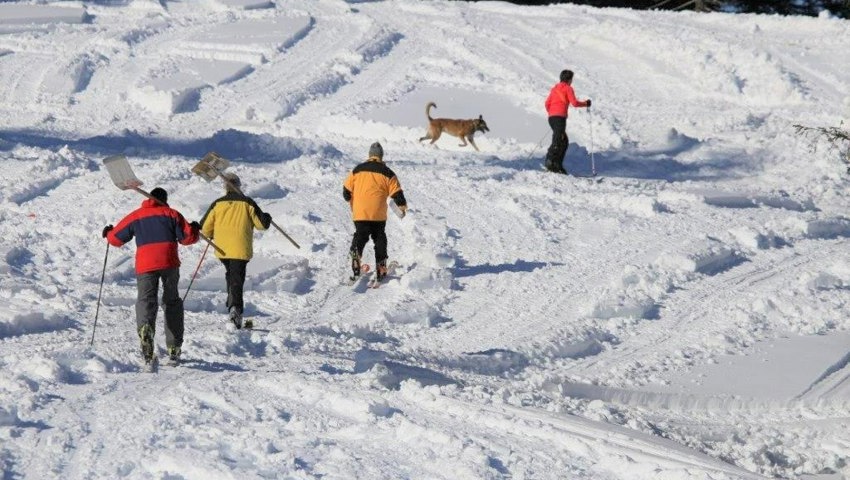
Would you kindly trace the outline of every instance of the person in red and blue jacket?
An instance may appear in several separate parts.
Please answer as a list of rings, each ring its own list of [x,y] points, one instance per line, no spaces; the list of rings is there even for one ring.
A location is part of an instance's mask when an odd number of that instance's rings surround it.
[[[103,229],[102,235],[111,245],[119,247],[135,238],[136,247],[135,268],[137,279],[136,323],[145,362],[149,364],[154,360],[154,339],[158,301],[159,284],[162,280],[166,330],[166,342],[170,359],[175,362],[179,360],[184,335],[184,311],[183,302],[178,292],[180,262],[177,249],[177,244],[190,245],[198,242],[200,225],[196,222],[187,222],[182,214],[168,206],[167,192],[161,188],[155,188],[150,193],[151,198],[145,200],[140,207],[123,218],[115,227],[108,225]]]
[[[571,85],[574,74],[571,70],[563,70],[560,74],[560,82],[553,86],[545,102],[545,107],[547,111],[549,124],[553,132],[551,144],[547,152],[545,168],[551,172],[567,174],[566,169],[562,166],[569,144],[566,128],[569,106],[590,108],[592,100],[578,101]]]

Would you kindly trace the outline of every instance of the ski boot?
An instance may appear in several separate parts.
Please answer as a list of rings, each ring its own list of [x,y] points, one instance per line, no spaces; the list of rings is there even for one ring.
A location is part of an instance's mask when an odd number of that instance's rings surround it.
[[[377,263],[376,268],[376,280],[379,282],[383,280],[387,276],[388,272],[388,268],[385,260],[381,260],[383,261]]]
[[[154,335],[154,331],[147,323],[138,329],[138,333],[144,362],[143,369],[151,372],[156,370],[158,360],[154,353],[154,345],[153,341]]]
[[[242,329],[242,314],[237,307],[232,306],[229,310],[229,321],[234,325],[236,329]]]
[[[180,361],[181,347],[177,346],[168,347],[168,357],[170,365],[178,365]]]
[[[352,274],[349,278],[349,282],[353,283],[357,281],[361,274],[361,257],[355,252],[351,250],[350,254]]]
[[[144,325],[138,329],[138,332],[142,354],[145,363],[150,363],[154,355],[153,332],[149,325]]]

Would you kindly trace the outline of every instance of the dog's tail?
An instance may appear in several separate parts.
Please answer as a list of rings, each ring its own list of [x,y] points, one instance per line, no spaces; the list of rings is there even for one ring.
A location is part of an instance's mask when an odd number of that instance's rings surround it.
[[[430,115],[430,111],[431,107],[437,108],[435,107],[437,107],[435,103],[433,102],[428,102],[426,105],[426,115],[429,121],[433,120]]]

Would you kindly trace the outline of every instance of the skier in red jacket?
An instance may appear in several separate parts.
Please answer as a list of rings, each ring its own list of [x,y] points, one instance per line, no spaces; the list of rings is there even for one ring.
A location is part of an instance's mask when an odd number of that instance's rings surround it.
[[[569,142],[566,130],[566,126],[569,106],[590,108],[592,100],[578,101],[571,85],[574,74],[571,70],[563,70],[560,74],[560,82],[553,86],[546,100],[545,105],[548,115],[548,122],[553,131],[551,144],[547,152],[545,168],[549,171],[566,174],[563,164]]]
[[[163,289],[162,299],[164,304],[166,341],[170,361],[179,362],[184,332],[184,312],[183,303],[178,291],[180,261],[178,256],[177,244],[190,245],[198,241],[200,225],[196,222],[187,222],[179,212],[169,207],[167,201],[167,192],[161,188],[155,188],[150,192],[151,198],[144,201],[141,206],[122,219],[115,227],[108,225],[103,229],[102,234],[112,246],[120,247],[135,237],[136,249],[135,267],[137,279],[136,322],[144,360],[147,365],[155,364],[154,347],[154,337],[158,303],[158,292],[161,280]]]

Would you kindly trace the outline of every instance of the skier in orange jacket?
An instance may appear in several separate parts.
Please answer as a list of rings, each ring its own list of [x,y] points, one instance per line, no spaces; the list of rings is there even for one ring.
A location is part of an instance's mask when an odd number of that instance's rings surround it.
[[[370,146],[368,160],[356,166],[344,181],[343,197],[351,206],[355,229],[350,250],[353,274],[350,280],[355,280],[360,274],[362,252],[371,235],[374,244],[377,278],[379,282],[387,273],[387,238],[385,232],[387,216],[387,199],[391,197],[403,215],[407,212],[407,203],[399,181],[394,172],[383,163],[383,147],[377,141]]]

